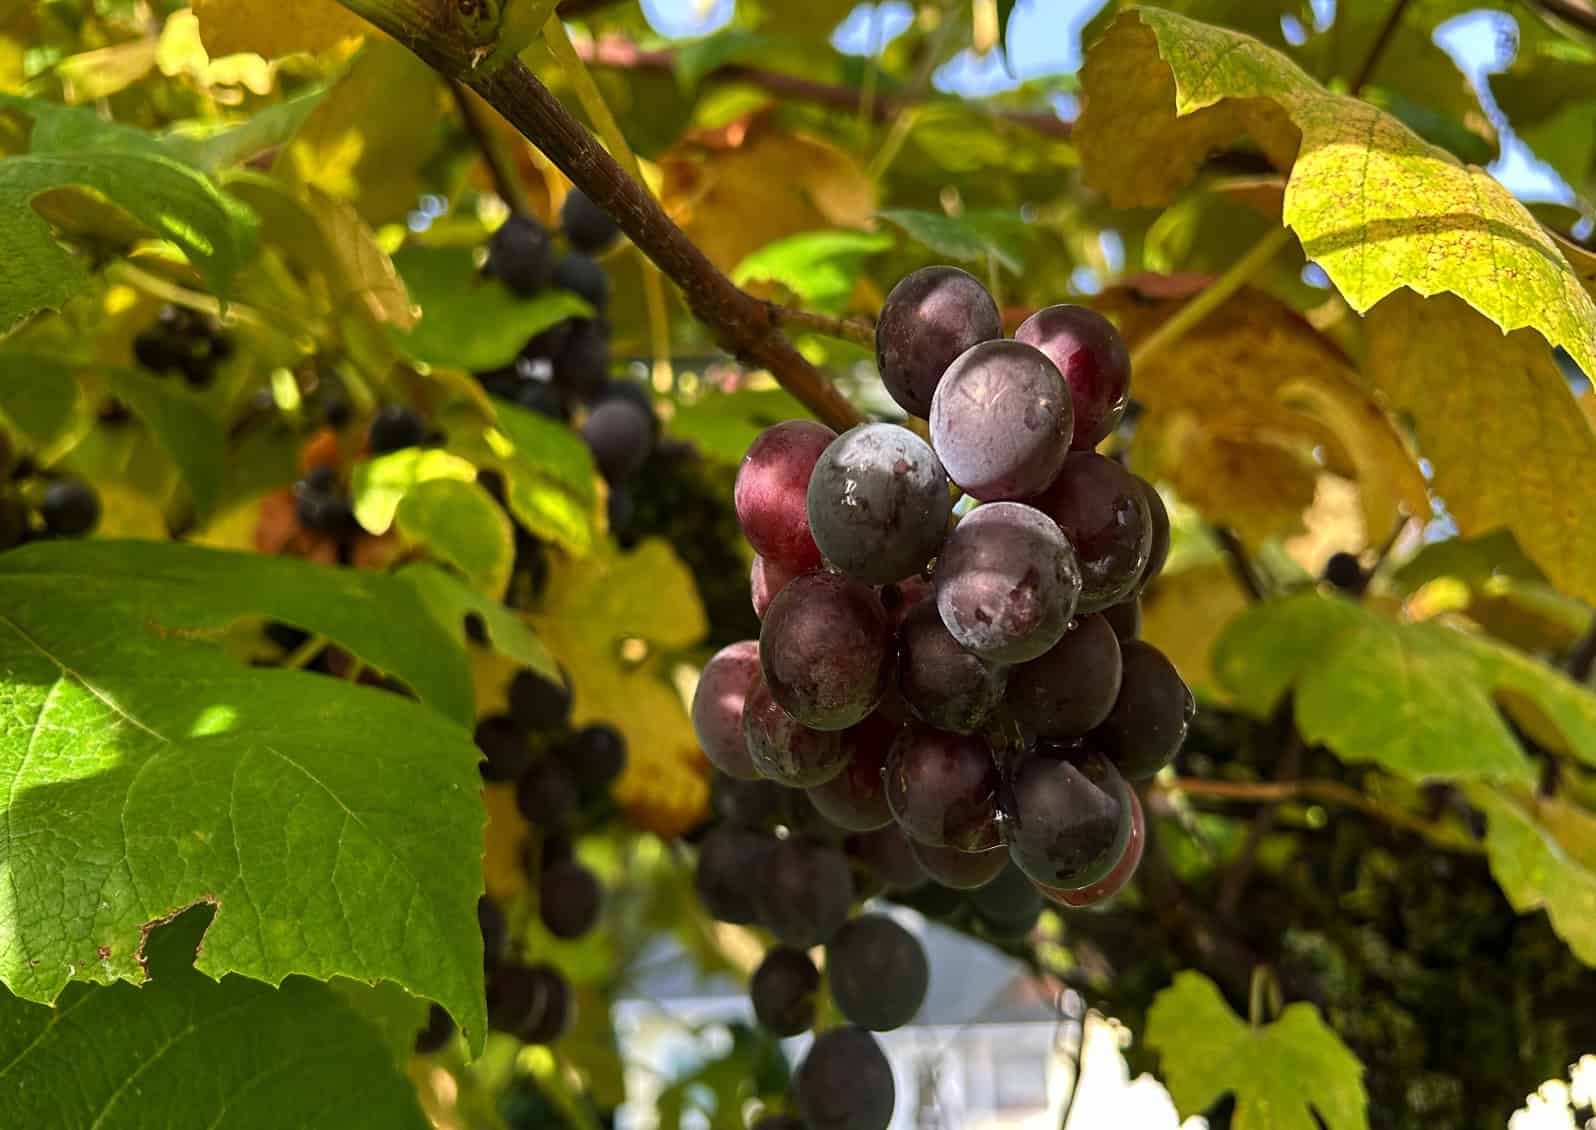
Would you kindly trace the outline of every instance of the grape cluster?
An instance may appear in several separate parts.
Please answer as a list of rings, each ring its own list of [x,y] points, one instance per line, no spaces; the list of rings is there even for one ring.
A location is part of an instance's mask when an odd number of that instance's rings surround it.
[[[159,311],[156,323],[140,332],[133,340],[133,354],[139,365],[157,376],[176,374],[193,388],[207,388],[215,379],[217,367],[234,354],[233,342],[214,317],[185,308],[167,305]]]
[[[648,392],[633,382],[611,379],[610,327],[605,315],[611,288],[603,265],[595,258],[615,243],[620,234],[615,222],[578,189],[568,193],[560,212],[560,227],[569,250],[557,257],[554,237],[533,218],[514,214],[490,236],[484,274],[497,279],[519,297],[530,298],[552,288],[572,293],[586,301],[596,313],[590,318],[569,318],[541,331],[528,340],[510,365],[476,375],[480,384],[490,394],[547,416],[567,422],[578,416],[582,434],[602,475],[611,486],[609,509],[612,528],[627,527],[635,504],[625,486],[636,478],[656,443],[657,424]]]
[[[933,267],[904,278],[887,299],[878,328],[878,362],[888,390],[906,410],[929,417],[930,444],[900,425],[872,422],[838,435],[818,423],[791,420],[764,431],[745,455],[733,496],[742,530],[757,554],[750,581],[761,636],[725,648],[705,667],[692,714],[706,755],[726,774],[804,789],[825,816],[857,831],[895,823],[913,842],[922,864],[956,888],[1001,874],[1006,857],[1048,898],[1072,906],[1104,899],[1124,884],[1139,857],[1141,816],[1131,781],[1149,777],[1177,754],[1194,711],[1194,698],[1159,650],[1138,639],[1140,591],[1161,568],[1169,546],[1167,513],[1153,487],[1092,448],[1112,431],[1125,410],[1130,378],[1127,348],[1111,324],[1087,308],[1057,305],[1038,312],[1004,340],[994,304],[977,280],[953,267]],[[977,503],[951,525],[951,484]]]
[[[0,431],[0,552],[39,538],[72,538],[86,536],[98,525],[101,515],[100,499],[94,489],[82,480],[62,475],[42,473],[30,457],[15,457],[5,432]]]

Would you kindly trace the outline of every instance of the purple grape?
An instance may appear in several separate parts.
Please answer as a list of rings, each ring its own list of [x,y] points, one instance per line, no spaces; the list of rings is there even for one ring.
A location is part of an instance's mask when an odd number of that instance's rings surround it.
[[[756,897],[766,856],[780,843],[768,834],[723,823],[715,827],[707,834],[699,846],[694,879],[695,888],[706,911],[717,920],[735,924],[750,924],[757,920]]]
[[[1153,776],[1178,753],[1196,710],[1195,699],[1173,665],[1156,647],[1138,640],[1123,645],[1123,675],[1118,698],[1106,720],[1093,736],[1125,777],[1138,781]]]
[[[883,772],[888,752],[903,726],[883,716],[879,709],[861,722],[841,733],[842,741],[847,750],[847,764],[840,773],[826,782],[808,789],[807,794],[817,811],[834,825],[853,832],[867,832],[890,825],[892,818],[884,793]]]
[[[1063,638],[1043,656],[1012,669],[1008,683],[1007,703],[1014,719],[1028,735],[1055,739],[1081,737],[1103,722],[1113,708],[1120,689],[1121,673],[1120,647],[1113,630],[1105,618],[1095,614],[1077,618]]]
[[[1019,939],[1027,936],[1036,925],[1043,907],[1043,898],[1031,880],[1010,860],[990,882],[970,892],[968,900],[979,919],[989,932],[1005,939]]]
[[[798,723],[774,701],[763,678],[756,678],[747,693],[742,716],[742,727],[746,752],[752,766],[760,776],[790,787],[800,788],[823,784],[843,771],[848,763],[848,750],[841,732],[816,730]]]
[[[734,487],[734,506],[741,531],[757,553],[799,573],[820,566],[822,557],[811,534],[807,514],[807,488],[816,463],[837,433],[814,421],[788,420],[766,429],[749,448],[739,468]]]
[[[984,886],[995,878],[1010,863],[1007,850],[1000,846],[977,852],[967,852],[952,848],[915,843],[912,848],[921,866],[937,883],[954,890],[973,890]]]
[[[892,1068],[875,1039],[867,1032],[857,1027],[832,1028],[818,1036],[795,1073],[794,1086],[799,1113],[806,1130],[885,1130],[891,1122],[895,1103],[895,1087]]]
[[[884,303],[876,330],[876,359],[883,382],[892,398],[911,415],[925,417],[930,413],[935,390],[947,367],[966,350],[981,342],[1002,337],[1002,323],[996,303],[975,276],[952,266],[932,266],[917,271],[898,281]]]
[[[594,462],[608,483],[619,483],[636,475],[646,461],[653,445],[654,419],[630,397],[617,396],[604,400],[595,407],[583,425],[582,434],[593,455]]]
[[[1014,766],[1005,783],[1005,807],[1009,822],[1007,836],[1013,861],[1029,878],[1050,887],[1075,888],[1094,883],[1108,873],[1123,854],[1130,828],[1129,787],[1110,761],[1098,751],[1085,751],[1065,760],[1031,754]]]
[[[1082,578],[1072,548],[1057,524],[1038,509],[1012,501],[983,504],[962,519],[947,540],[936,569],[937,605],[946,628],[962,647],[991,662],[1020,663],[1040,656],[1061,639],[1076,608]]]
[[[775,597],[798,573],[772,559],[756,555],[750,570],[750,590],[752,603],[756,616],[762,620],[771,602]]]
[[[1039,349],[1053,362],[1069,388],[1073,403],[1074,427],[1073,446],[1078,450],[1090,450],[1108,436],[1118,424],[1127,406],[1131,375],[1129,354],[1121,334],[1105,317],[1088,308],[1074,305],[1055,305],[1036,312],[1017,329],[1014,339]]]
[[[921,720],[937,728],[962,733],[973,732],[1003,698],[1009,669],[991,664],[963,648],[948,631],[935,604],[921,602],[904,619],[898,634],[898,686],[911,711]]]
[[[1143,487],[1137,478],[1114,461],[1093,452],[1072,452],[1053,486],[1032,502],[1056,522],[1075,550],[1082,582],[1078,610],[1083,613],[1097,612],[1123,600],[1135,589],[1150,559],[1152,539],[1152,518]]]
[[[750,996],[758,1022],[773,1034],[783,1037],[795,1036],[809,1029],[815,1019],[815,1004],[821,977],[806,952],[785,946],[775,946],[768,950],[750,980]]]
[[[869,588],[834,573],[817,572],[798,577],[786,586],[768,608],[760,636],[760,655],[763,674],[773,700],[799,722],[816,730],[840,730],[859,722],[877,706],[888,686],[892,657],[892,632],[877,597]]]
[[[539,879],[539,914],[544,925],[556,938],[573,939],[588,933],[598,921],[603,897],[603,889],[594,873],[575,860],[564,860],[545,867]]]
[[[1143,588],[1160,574],[1167,560],[1171,545],[1171,531],[1169,514],[1160,494],[1148,481],[1138,478],[1149,506],[1152,532],[1148,563],[1144,568],[1137,584],[1138,589]]]
[[[977,736],[954,734],[918,724],[900,735],[889,754],[885,775],[887,799],[898,825],[914,840],[934,846],[949,846],[969,851],[983,850],[998,844],[997,815],[998,774],[989,744]]]
[[[901,1027],[912,1019],[924,1001],[929,983],[929,964],[921,942],[890,917],[868,913],[852,919],[841,928],[826,946],[828,987],[841,1014],[852,1023],[869,1030],[886,1031]]]
[[[743,780],[756,779],[760,774],[749,757],[743,726],[744,704],[754,684],[760,679],[759,644],[754,640],[745,640],[727,646],[715,654],[702,670],[691,708],[691,719],[700,745],[708,759],[725,774]]]
[[[1041,492],[1054,480],[1068,453],[1073,432],[1073,412],[1069,392],[1053,363],[1037,349],[1017,341],[1001,340],[978,343],[953,362],[937,387],[930,418],[931,442],[952,480],[968,494],[985,501],[1022,499]]]
[[[1142,602],[1139,596],[1132,596],[1121,602],[1104,609],[1101,615],[1106,619],[1121,643],[1137,638],[1141,632],[1143,616]]]
[[[785,944],[802,950],[826,942],[847,919],[854,895],[852,878],[846,857],[837,849],[814,838],[796,836],[775,842],[760,860],[749,859],[754,887],[754,903],[760,923]]]
[[[946,475],[933,449],[911,431],[892,424],[866,424],[852,429],[832,441],[816,464],[807,490],[807,517],[813,537],[824,557],[855,579],[871,583],[891,583],[920,572],[936,554],[945,537],[952,504]]]
[[[928,875],[914,854],[912,842],[896,824],[890,824],[882,828],[849,836],[843,844],[849,855],[867,868],[888,892],[901,893],[915,890],[927,884]]]

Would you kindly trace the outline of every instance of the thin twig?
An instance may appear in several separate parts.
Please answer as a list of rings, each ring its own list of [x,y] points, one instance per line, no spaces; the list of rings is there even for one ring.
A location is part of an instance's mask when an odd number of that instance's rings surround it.
[[[1360,598],[1367,590],[1374,577],[1385,564],[1412,520],[1410,516],[1401,515],[1387,538],[1378,549],[1375,559],[1362,574],[1358,584],[1352,594]]]
[[[515,215],[532,216],[530,200],[517,172],[513,159],[505,149],[486,116],[486,111],[479,98],[460,82],[452,81],[448,84],[454,97],[463,125],[475,144],[490,172],[496,192]]]
[[[1410,0],[1394,0],[1381,26],[1352,83],[1352,88],[1355,94],[1362,92],[1372,78],[1390,43]]]
[[[1589,680],[1593,668],[1596,664],[1596,617],[1593,617],[1590,627],[1575,645],[1568,658],[1566,665],[1566,671],[1575,682],[1583,684]]]
[[[1529,6],[1574,25],[1586,31],[1596,35],[1596,7],[1587,0],[1526,0]]]
[[[874,323],[858,318],[834,317],[770,303],[768,307],[771,322],[778,327],[793,327],[822,335],[852,342],[868,348],[874,348],[875,328]]]
[[[1192,796],[1203,796],[1270,805],[1292,800],[1312,800],[1358,810],[1391,826],[1416,833],[1432,843],[1452,851],[1467,854],[1482,854],[1483,848],[1449,830],[1446,826],[1378,803],[1356,788],[1332,780],[1310,779],[1280,780],[1265,782],[1236,782],[1178,777],[1155,786]]]
[[[763,302],[738,288],[666,214],[646,188],[637,182],[517,57],[476,66],[492,52],[459,4],[439,0],[340,0],[343,6],[369,20],[445,76],[466,83],[547,156],[564,175],[616,221],[622,230],[681,290],[689,309],[715,336],[719,345],[748,365],[766,370],[820,419],[837,429],[847,429],[863,419],[825,374],[809,363],[776,329]]]
[[[919,98],[879,91],[868,100],[863,89],[842,85],[835,85],[742,63],[730,63],[717,67],[703,75],[705,81],[741,82],[791,100],[807,102],[848,113],[867,114],[876,124],[890,123],[907,110],[918,105],[937,104],[972,106],[969,102],[926,93]],[[676,55],[668,50],[646,50],[624,39],[607,38],[590,45],[577,45],[590,65],[619,69],[674,72]],[[1050,111],[977,107],[995,121],[1014,125],[1054,138],[1069,139],[1073,126]]]
[[[1236,579],[1253,602],[1260,603],[1266,599],[1267,595],[1247,552],[1238,535],[1228,527],[1214,526],[1211,532],[1225,554],[1228,563]]]

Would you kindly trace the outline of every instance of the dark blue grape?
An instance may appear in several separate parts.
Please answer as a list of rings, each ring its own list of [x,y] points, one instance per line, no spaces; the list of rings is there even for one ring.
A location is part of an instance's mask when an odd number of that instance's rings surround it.
[[[947,367],[973,345],[1002,337],[1002,322],[994,299],[973,275],[952,266],[932,266],[916,271],[899,281],[888,295],[877,324],[875,339],[877,366],[890,396],[911,415],[924,417],[930,414],[934,392]]]
[[[1123,646],[1123,674],[1117,700],[1105,721],[1093,735],[1094,742],[1101,746],[1124,776],[1137,781],[1152,777],[1180,751],[1196,709],[1194,697],[1171,662],[1158,649],[1142,641],[1130,641]]]
[[[921,602],[905,616],[898,634],[898,688],[915,717],[937,728],[962,733],[974,732],[1003,698],[1008,676],[1007,667],[991,664],[963,648],[948,631],[934,602]]]
[[[1108,621],[1098,614],[1077,618],[1060,642],[1039,658],[1011,669],[1006,699],[1013,718],[1028,735],[1056,739],[1081,737],[1103,722],[1113,708],[1121,686],[1121,656],[1119,643]]]
[[[893,1030],[909,1022],[923,1004],[929,983],[929,964],[921,942],[891,918],[881,915],[862,915],[846,923],[826,945],[828,984],[837,1007],[846,1019],[862,1028],[878,1031]]]
[[[833,1028],[819,1035],[795,1074],[795,1089],[798,1108],[807,1130],[886,1130],[891,1121],[895,1102],[895,1088],[891,1066],[874,1038],[861,1028]]]

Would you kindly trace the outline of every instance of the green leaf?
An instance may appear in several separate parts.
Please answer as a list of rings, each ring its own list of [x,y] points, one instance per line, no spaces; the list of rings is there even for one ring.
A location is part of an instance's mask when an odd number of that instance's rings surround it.
[[[6,1113],[12,1126],[133,1130],[154,1125],[227,1127],[231,1130],[264,1130],[284,1126],[371,1130],[425,1130],[430,1124],[417,1104],[415,1089],[391,1055],[380,1030],[335,989],[301,977],[289,977],[279,990],[234,975],[215,982],[190,965],[206,921],[197,910],[151,932],[148,953],[152,981],[146,986],[69,987],[52,1010],[0,992],[0,1075],[8,1076]]]
[[[441,479],[470,483],[475,481],[476,467],[468,460],[438,449],[411,447],[379,456],[357,465],[352,475],[351,496],[356,517],[364,530],[377,535],[385,534],[392,525],[399,507],[406,494],[424,483]]]
[[[881,217],[897,226],[913,239],[938,254],[961,262],[985,264],[990,258],[1012,273],[1019,274],[1025,267],[1012,240],[1001,238],[962,219],[925,211],[901,210],[888,210],[880,213]]]
[[[51,358],[27,354],[0,353],[0,416],[35,445],[46,445],[66,430],[72,419],[79,395],[78,385],[69,366]]]
[[[234,276],[254,249],[254,220],[250,212],[193,169],[159,153],[156,140],[126,127],[91,123],[82,111],[10,99],[4,103],[34,117],[31,153],[0,159],[0,241],[7,247],[8,266],[0,282],[0,336],[9,333],[25,318],[44,309],[58,309],[89,282],[90,272],[83,259],[60,246],[49,223],[32,207],[33,198],[54,188],[77,187],[92,189],[126,212],[156,236],[176,244],[200,272],[210,290],[225,298]]]
[[[549,652],[523,619],[500,603],[467,586],[450,573],[432,564],[418,563],[401,568],[397,576],[414,587],[423,602],[439,623],[463,646],[467,640],[464,624],[467,613],[475,613],[483,620],[490,646],[522,667],[529,667],[545,679],[558,685],[565,680]]]
[[[1089,55],[1082,73],[1087,105],[1074,133],[1088,183],[1103,189],[1117,207],[1164,204],[1195,175],[1210,153],[1248,134],[1276,166],[1290,169],[1283,220],[1355,310],[1361,313],[1403,286],[1425,296],[1454,292],[1506,331],[1528,326],[1567,350],[1586,371],[1596,371],[1596,305],[1558,249],[1526,209],[1489,175],[1422,140],[1399,121],[1364,101],[1329,93],[1281,53],[1247,36],[1151,8],[1138,8],[1121,15]]]
[[[24,999],[53,1001],[72,979],[143,982],[142,949],[148,927],[202,901],[218,908],[196,967],[212,977],[237,972],[275,984],[290,974],[392,981],[449,1009],[479,1048],[485,1030],[477,920],[483,821],[475,749],[466,730],[473,708],[463,657],[404,582],[391,577],[169,543],[91,542],[33,544],[0,557],[0,773],[8,780],[0,855],[0,979]],[[454,721],[392,693],[298,670],[247,668],[204,637],[247,614],[262,614],[326,634],[380,670],[393,672],[452,712]]]
[[[419,544],[460,571],[475,588],[492,598],[502,596],[509,582],[515,556],[513,527],[510,519],[481,485],[449,478],[438,478],[418,484],[400,500],[393,523],[405,540]]]
[[[192,496],[197,518],[202,521],[214,511],[223,481],[223,469],[226,457],[226,433],[221,421],[213,414],[206,401],[175,382],[139,370],[121,369],[111,372],[110,389],[148,428],[181,472]]]
[[[556,541],[579,556],[592,550],[597,536],[593,518],[597,499],[592,455],[579,435],[563,424],[494,397],[498,425],[488,441],[508,482],[507,500],[513,514],[536,535]]]
[[[1229,1092],[1235,1099],[1233,1130],[1317,1130],[1316,1113],[1329,1130],[1354,1130],[1368,1126],[1367,1097],[1362,1080],[1363,1066],[1310,1004],[1299,1002],[1287,1006],[1274,1023],[1250,1027],[1229,1008],[1214,983],[1200,973],[1188,971],[1177,974],[1171,987],[1159,993],[1148,1012],[1145,1044],[1159,1053],[1163,1078],[1182,1116],[1201,1114]]]
[[[160,144],[174,157],[205,171],[214,173],[286,144],[327,94],[329,86],[319,85],[260,110],[241,122],[207,133],[170,133],[160,138]]]
[[[568,318],[590,318],[594,311],[585,301],[567,292],[552,288],[530,299],[520,299],[495,280],[479,275],[470,249],[447,247],[407,247],[393,257],[413,301],[422,308],[422,317],[410,333],[396,336],[397,343],[411,358],[428,363],[481,371],[509,365],[530,337]]]
[[[1485,844],[1491,873],[1516,911],[1522,914],[1545,909],[1555,931],[1582,962],[1596,967],[1596,815],[1563,799],[1534,797],[1526,792],[1476,787],[1469,790],[1470,799],[1486,813],[1487,821]]]
[[[1266,717],[1288,690],[1295,688],[1296,721],[1307,741],[1323,744],[1347,761],[1372,761],[1414,780],[1442,778],[1530,781],[1533,769],[1497,710],[1500,703],[1528,730],[1596,766],[1596,696],[1555,670],[1492,641],[1432,623],[1393,623],[1350,601],[1310,592],[1253,608],[1234,621],[1215,646],[1215,671],[1240,708]]]
[[[692,441],[706,454],[728,463],[738,463],[754,440],[765,429],[781,421],[806,416],[807,410],[785,390],[744,388],[730,393],[709,390],[694,402],[679,405],[669,421],[668,428],[673,434]]]
[[[894,240],[884,233],[835,230],[802,233],[773,242],[747,256],[734,269],[733,278],[736,283],[773,282],[785,287],[808,306],[827,312],[840,312],[852,294],[865,260],[892,247]]]
[[[1576,403],[1550,351],[1530,333],[1504,335],[1453,297],[1422,301],[1409,294],[1398,294],[1380,303],[1367,320],[1369,344],[1368,369],[1399,409],[1412,417],[1418,446],[1434,467],[1432,489],[1444,500],[1461,533],[1473,535],[1505,527],[1554,584],[1570,595],[1596,604],[1596,539],[1589,536],[1590,515],[1596,514],[1596,481],[1588,472],[1596,462],[1596,434]],[[1481,443],[1480,421],[1489,421],[1489,443]]]

